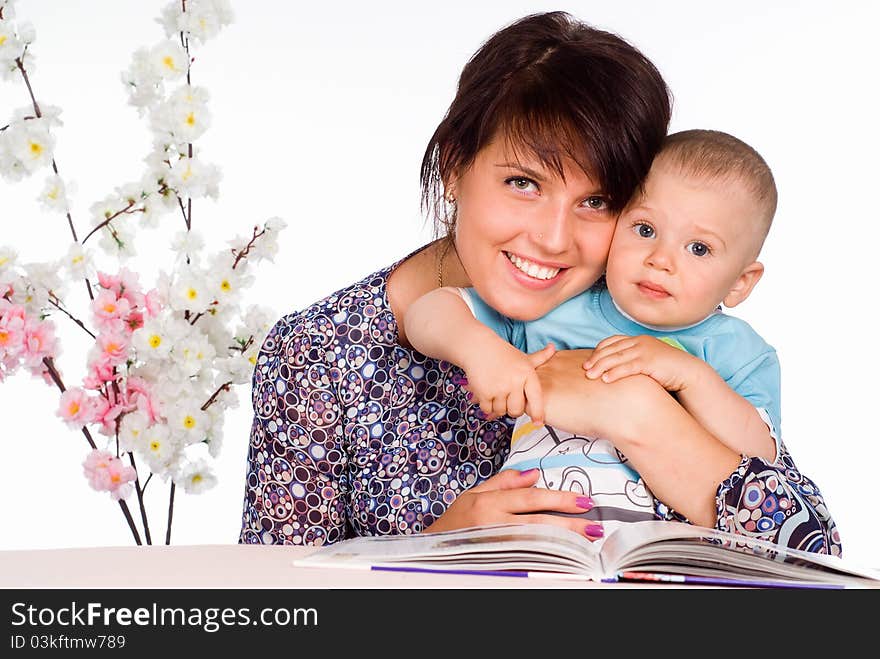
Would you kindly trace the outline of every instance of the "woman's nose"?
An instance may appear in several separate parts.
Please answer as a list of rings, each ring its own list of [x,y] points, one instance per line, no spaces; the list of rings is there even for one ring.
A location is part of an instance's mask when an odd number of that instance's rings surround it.
[[[568,250],[573,238],[572,233],[571,210],[562,204],[558,204],[549,209],[539,227],[533,235],[533,239],[548,253],[560,253]]]

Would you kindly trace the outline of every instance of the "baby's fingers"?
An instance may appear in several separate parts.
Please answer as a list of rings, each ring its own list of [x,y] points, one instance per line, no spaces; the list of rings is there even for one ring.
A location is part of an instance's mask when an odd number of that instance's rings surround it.
[[[528,377],[525,383],[524,390],[526,398],[526,408],[533,422],[537,424],[544,424],[544,412],[543,393],[539,378],[535,375]]]
[[[592,380],[600,377],[603,382],[610,383],[631,375],[642,373],[644,372],[637,361],[628,361],[619,365],[609,368],[600,374],[593,377]],[[586,374],[590,377],[590,371]]]
[[[507,397],[506,406],[506,414],[515,417],[520,416],[525,412],[526,404],[526,399],[523,390],[519,388],[514,388]]]

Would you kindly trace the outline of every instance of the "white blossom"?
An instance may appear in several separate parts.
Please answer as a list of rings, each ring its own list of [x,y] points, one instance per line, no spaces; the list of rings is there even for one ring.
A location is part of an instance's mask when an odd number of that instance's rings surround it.
[[[169,186],[175,189],[181,197],[199,198],[204,197],[218,198],[219,193],[219,183],[221,176],[219,169],[214,165],[203,162],[196,158],[182,157],[173,163],[168,176]]]
[[[143,115],[146,109],[154,104],[164,97],[164,89],[161,78],[157,73],[153,64],[152,54],[147,48],[140,48],[133,53],[131,63],[128,69],[121,74],[121,79],[129,95],[128,100],[129,104],[137,108],[139,115]]]
[[[153,128],[161,134],[167,134],[170,139],[177,143],[191,143],[203,134],[209,126],[211,117],[207,108],[208,92],[204,88],[188,85],[184,85],[173,92],[166,101],[158,103],[151,117]]]
[[[5,69],[11,68],[17,71],[17,66],[14,60],[20,56],[24,48],[24,45],[16,33],[12,23],[8,20],[4,20],[0,22],[0,64]]]
[[[262,343],[262,341],[272,328],[276,320],[276,316],[272,310],[267,307],[258,305],[251,305],[246,311],[244,318],[244,330],[235,332],[237,337],[247,338],[248,335],[252,335],[257,343]]]
[[[170,245],[171,250],[176,253],[177,259],[183,259],[190,255],[196,255],[205,247],[205,242],[202,233],[197,230],[183,230],[173,234]]]
[[[120,450],[127,452],[137,452],[142,453],[144,450],[143,438],[144,440],[144,432],[150,424],[149,419],[145,413],[138,411],[125,414],[120,424],[119,431]]]
[[[107,255],[114,256],[122,262],[136,255],[134,235],[134,231],[126,222],[124,217],[120,217],[108,224],[99,231],[101,237],[98,244]]]
[[[174,346],[174,341],[180,337],[183,331],[174,320],[162,314],[161,316],[145,321],[144,325],[132,333],[132,342],[140,361],[150,362],[167,358]]]
[[[205,442],[207,446],[209,454],[212,458],[217,458],[221,452],[223,441],[223,422],[224,407],[235,407],[237,404],[237,397],[232,391],[226,393],[231,394],[234,405],[226,402],[222,404],[215,404],[208,408],[207,412],[211,418],[211,428]]]
[[[197,375],[204,370],[210,367],[216,354],[215,349],[203,334],[195,328],[186,338],[178,342],[174,347],[172,355],[175,365],[190,377]]]
[[[176,468],[176,463],[180,456],[181,447],[180,442],[172,437],[167,425],[159,422],[143,430],[140,436],[140,455],[145,458],[151,471],[159,475],[168,476],[170,471]]]
[[[243,289],[248,287],[253,282],[253,277],[243,272],[243,269],[232,269],[233,260],[229,253],[215,254],[210,260],[206,272],[209,289],[213,297],[222,309],[237,304]]]
[[[172,308],[179,311],[188,311],[192,313],[200,313],[206,310],[213,301],[208,285],[201,273],[190,267],[182,267],[172,281],[169,293],[169,302]]]
[[[156,76],[166,80],[176,80],[186,75],[189,67],[188,57],[186,51],[177,41],[166,40],[154,46],[149,53],[150,62]]]
[[[62,262],[64,267],[69,274],[71,279],[85,279],[93,277],[95,273],[92,254],[87,248],[83,247],[80,243],[73,242],[68,250]]]
[[[33,290],[32,295],[39,295],[43,300],[47,299],[50,292],[59,297],[63,297],[66,287],[66,280],[61,278],[59,264],[55,262],[40,262],[36,263],[29,263],[24,265],[25,277],[29,283]]]
[[[41,205],[48,209],[67,213],[69,209],[69,203],[64,182],[59,175],[53,173],[47,176],[44,187],[38,198]]]
[[[48,165],[52,162],[55,143],[55,139],[49,130],[48,122],[38,118],[25,121],[13,122],[7,130],[7,141],[6,148],[13,158],[18,161],[27,173],[32,173],[38,169]]]
[[[163,27],[167,36],[171,38],[176,37],[179,32],[189,33],[194,40],[202,43],[217,35],[222,28],[230,24],[234,18],[232,10],[228,0],[189,0],[186,4],[186,11],[184,12],[181,3],[176,1],[165,6],[158,21]]]
[[[6,246],[0,246],[0,273],[4,272],[6,269],[10,269],[15,265],[18,254],[14,248]]]
[[[174,401],[173,406],[170,406],[166,414],[167,423],[171,436],[181,441],[183,445],[188,445],[203,441],[210,430],[211,424],[211,418],[201,407],[205,401],[199,398],[191,397],[185,397]]]
[[[18,23],[17,28],[18,32],[18,36],[21,42],[26,45],[30,45],[36,41],[36,32],[33,24],[29,21],[28,21]]]
[[[187,461],[182,465],[178,474],[174,479],[175,483],[181,485],[187,494],[199,494],[213,487],[216,483],[217,479],[210,466],[205,460],[200,459],[195,461]]]

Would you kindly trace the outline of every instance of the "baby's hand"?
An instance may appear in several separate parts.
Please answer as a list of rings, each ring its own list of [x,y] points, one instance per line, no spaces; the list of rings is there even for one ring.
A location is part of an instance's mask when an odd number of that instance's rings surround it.
[[[615,335],[605,339],[598,344],[590,357],[583,365],[589,379],[600,379],[609,383],[631,375],[642,374],[650,376],[668,391],[675,392],[683,390],[691,380],[694,369],[694,359],[699,365],[699,360],[683,350],[651,336],[629,336]]]
[[[504,341],[487,341],[473,346],[470,359],[463,365],[468,381],[467,389],[471,392],[482,411],[493,418],[505,415],[520,416],[528,409],[535,423],[543,422],[543,403],[540,384],[535,369],[549,359],[556,351],[551,343],[541,350],[531,354],[524,353]]]

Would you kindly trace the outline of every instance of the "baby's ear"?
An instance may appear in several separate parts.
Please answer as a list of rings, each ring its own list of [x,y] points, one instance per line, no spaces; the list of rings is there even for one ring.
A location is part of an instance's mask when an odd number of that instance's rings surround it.
[[[747,266],[743,270],[723,301],[724,306],[730,308],[734,307],[744,301],[749,295],[764,273],[764,267],[761,263],[756,261]]]

